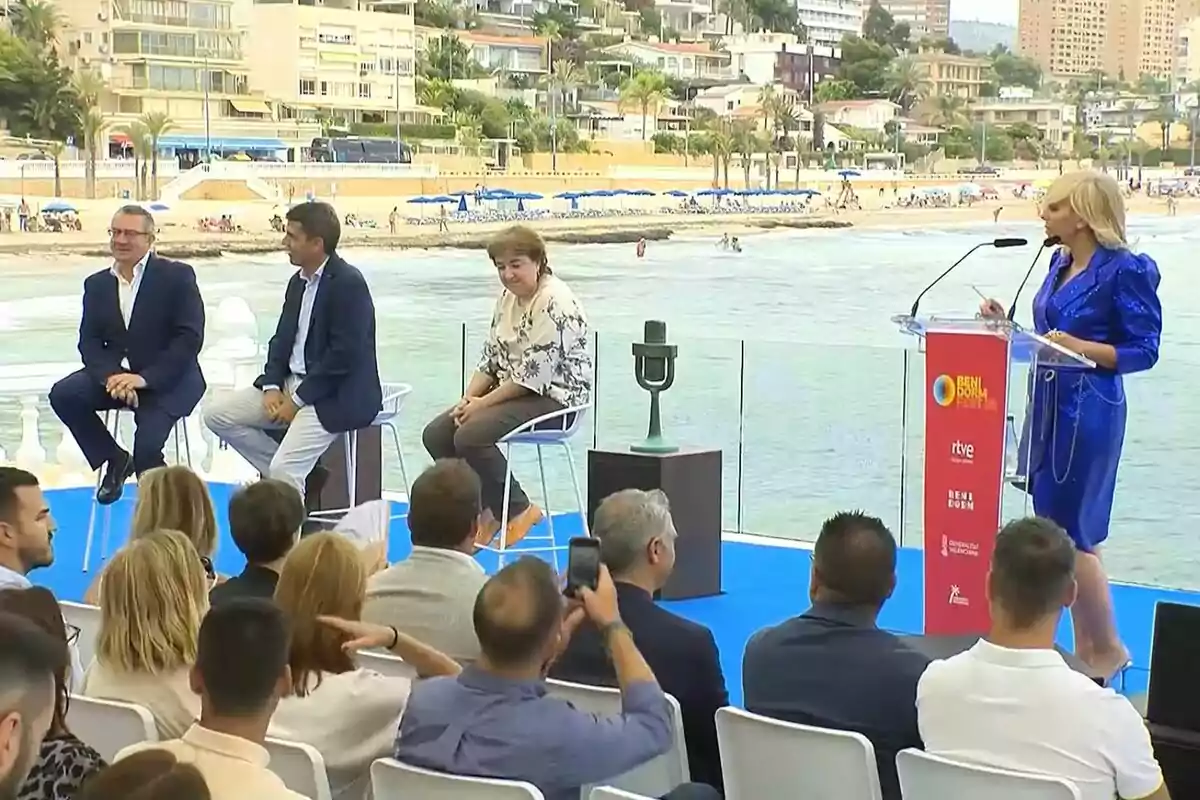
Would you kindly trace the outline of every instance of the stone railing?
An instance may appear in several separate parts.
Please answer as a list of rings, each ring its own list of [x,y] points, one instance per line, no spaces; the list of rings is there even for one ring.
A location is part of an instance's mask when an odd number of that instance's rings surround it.
[[[10,464],[33,472],[48,489],[93,485],[96,479],[73,436],[56,418],[48,403],[48,392],[55,381],[81,366],[77,362],[18,364],[0,367],[0,413],[5,417],[0,424],[0,432],[19,429],[19,438],[8,436],[0,440],[0,464]],[[250,385],[261,368],[263,354],[255,315],[243,298],[225,298],[209,318],[207,337],[209,343],[200,356],[210,392],[185,422],[192,469],[208,480],[233,483],[254,480],[255,470],[231,449],[222,447],[202,423],[203,405],[212,394]],[[129,450],[133,421],[124,413],[118,427],[118,437]],[[168,464],[176,461],[174,438],[169,436],[166,449]],[[16,427],[9,425],[11,411],[15,409],[20,424]]]
[[[52,179],[55,173],[54,162],[50,160],[20,160],[6,159],[0,161],[0,179]],[[96,162],[96,179],[112,179],[135,180],[134,161],[130,159],[103,159]],[[59,163],[59,174],[62,179],[82,179],[85,175],[86,163],[82,160],[62,158]],[[160,180],[172,178],[180,173],[178,162],[174,159],[158,159],[158,175]]]

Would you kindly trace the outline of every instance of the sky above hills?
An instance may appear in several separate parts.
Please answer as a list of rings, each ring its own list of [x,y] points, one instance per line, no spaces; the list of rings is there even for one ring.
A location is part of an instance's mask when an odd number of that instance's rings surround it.
[[[955,20],[974,20],[1012,25],[1016,25],[1018,16],[1018,0],[951,0],[951,18]]]

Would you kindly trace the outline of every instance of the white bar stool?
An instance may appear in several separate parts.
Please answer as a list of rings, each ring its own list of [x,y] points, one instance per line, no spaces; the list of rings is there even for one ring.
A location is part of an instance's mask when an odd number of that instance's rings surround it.
[[[175,464],[182,464],[192,468],[191,450],[188,431],[186,426],[187,418],[181,418],[175,423],[172,435],[174,440]],[[94,538],[98,504],[93,493],[82,570],[86,574],[89,569]],[[125,409],[105,410],[103,414],[104,425],[116,441],[121,444],[120,432],[122,415],[133,413]],[[111,526],[111,516],[112,504],[104,506],[100,552],[101,562],[107,558]],[[95,492],[99,490],[103,475],[103,466],[96,474]]]
[[[548,531],[547,535],[527,535],[523,541],[549,541],[548,546],[524,547],[517,548],[521,554],[530,553],[549,552],[554,569],[558,571],[557,552],[565,547],[556,543],[553,527],[553,515],[549,501],[543,455],[543,447],[558,447],[564,450],[582,524],[583,535],[589,535],[584,502],[575,466],[570,440],[580,429],[587,412],[592,406],[588,404],[565,408],[530,420],[514,429],[497,441],[497,446],[502,447],[507,464],[504,488],[502,515],[498,546],[488,545],[481,549],[499,553],[499,565],[503,568],[507,551],[506,543],[512,476],[511,450],[513,445],[531,445],[536,447],[544,507]]]
[[[396,423],[403,406],[414,388],[408,383],[384,383],[383,388],[383,398],[380,411],[369,427],[379,427],[387,430],[391,433],[406,495],[410,485],[408,481],[404,457]],[[357,505],[357,431],[349,431],[343,434],[343,442],[345,454],[345,466],[348,491],[348,504],[347,508],[324,509],[310,513],[308,519],[328,522],[336,520]]]

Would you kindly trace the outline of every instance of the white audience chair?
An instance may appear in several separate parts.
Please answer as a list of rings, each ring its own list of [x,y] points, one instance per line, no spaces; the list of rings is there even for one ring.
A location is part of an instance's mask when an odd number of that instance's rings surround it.
[[[156,724],[150,712],[144,707],[129,703],[71,695],[66,724],[74,735],[97,751],[108,763],[112,763],[117,753],[128,746],[143,742],[155,742],[159,740]]]
[[[601,784],[654,797],[664,795],[681,783],[690,782],[690,776],[680,706],[674,697],[666,695],[672,721],[673,744],[668,752],[620,776],[609,776]],[[622,710],[620,691],[615,688],[591,686],[556,680],[546,680],[549,695],[571,702],[577,709],[600,715],[620,715]],[[584,787],[583,798],[592,787]]]
[[[383,397],[380,411],[369,427],[378,427],[389,430],[392,435],[406,496],[409,490],[409,486],[402,448],[395,422],[407,397],[411,394],[413,386],[403,383],[386,383],[382,385]],[[348,507],[339,509],[324,509],[310,514],[309,519],[324,520],[338,519],[347,511],[357,506],[357,431],[348,431],[342,435],[345,455],[345,473],[348,489]]]
[[[725,788],[725,800],[791,800],[799,796],[797,787],[805,787],[802,796],[843,800],[881,800],[881,791],[876,760],[872,743],[859,733],[831,730],[772,719],[731,707],[723,707],[716,712],[716,727]],[[923,796],[918,800],[934,800]]]
[[[905,800],[996,800],[1081,800],[1080,791],[1072,782],[1061,778],[1032,775],[994,768],[965,764],[913,749],[905,749],[897,754],[896,762],[902,795]]]
[[[418,677],[416,669],[410,664],[395,656],[377,652],[362,651],[355,654],[355,660],[360,668],[369,669],[386,676],[404,678],[415,681]]]
[[[264,744],[270,758],[269,769],[280,778],[289,789],[311,800],[332,800],[332,794],[323,758],[315,748],[307,744],[270,738],[266,738]]]
[[[192,467],[192,461],[189,437],[186,423],[188,419],[184,418],[177,421],[173,430],[175,457],[175,463]],[[82,572],[88,573],[90,566],[98,510],[99,506],[93,494],[88,524]],[[116,441],[121,444],[120,430],[122,417],[129,416],[132,420],[133,412],[125,409],[106,410],[103,414],[104,424]],[[102,533],[100,549],[100,560],[104,561],[108,557],[111,526],[112,505],[105,505],[103,509]],[[99,490],[104,471],[104,466],[96,472],[95,492]],[[132,452],[131,446],[125,449]]]
[[[611,787],[605,787],[593,788],[587,800],[655,800],[644,795],[640,795]]]
[[[557,543],[554,536],[552,511],[549,500],[543,454],[543,449],[549,447],[561,448],[565,454],[584,535],[588,535],[586,513],[570,441],[581,428],[587,412],[591,407],[590,403],[558,410],[527,421],[499,439],[497,445],[503,451],[507,464],[504,488],[502,516],[498,544],[484,548],[498,553],[500,567],[504,565],[507,548],[505,544],[512,477],[512,449],[514,445],[530,445],[536,448],[548,535],[528,535],[519,547],[521,553],[549,552],[556,573],[558,569],[558,551],[567,547]],[[524,546],[525,542],[548,542],[534,547]]]
[[[59,601],[65,623],[78,631],[78,635],[75,644],[80,658],[81,666],[85,669],[89,666],[94,658],[95,649],[101,621],[101,612],[100,607],[66,601]],[[74,679],[82,680],[82,676],[73,676]],[[68,638],[74,632],[68,629]]]
[[[373,800],[545,800],[542,792],[529,783],[523,782],[443,774],[407,765],[388,757],[374,761],[370,769]]]

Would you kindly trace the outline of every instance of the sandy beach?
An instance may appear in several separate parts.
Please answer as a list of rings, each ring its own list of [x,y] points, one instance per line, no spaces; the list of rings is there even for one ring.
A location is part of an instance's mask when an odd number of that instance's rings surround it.
[[[527,222],[552,242],[631,242],[643,237],[653,241],[679,234],[692,236],[751,235],[779,228],[906,227],[939,228],[991,222],[999,208],[999,222],[1035,221],[1038,215],[1035,201],[1010,196],[956,207],[892,207],[890,193],[884,196],[861,195],[862,210],[836,211],[819,208],[805,214],[723,213],[695,214],[664,214],[660,202],[633,213],[610,216],[540,219]],[[273,251],[280,248],[280,235],[270,228],[270,217],[284,210],[269,202],[182,201],[156,217],[160,228],[156,248],[164,255],[184,258]],[[399,224],[396,233],[389,233],[387,219],[395,201],[385,198],[347,198],[336,203],[340,214],[374,220],[377,228],[343,228],[342,247],[421,248],[446,247],[473,248],[485,247],[489,236],[512,222],[469,223],[449,221],[449,232],[439,233],[436,224]],[[108,253],[107,229],[111,215],[121,203],[110,199],[74,201],[84,230],[70,232],[0,233],[0,253],[17,253],[104,256]],[[1168,214],[1166,200],[1136,195],[1127,201],[1130,215]],[[237,233],[204,232],[197,228],[199,219],[229,214],[241,230]],[[1179,202],[1179,214],[1200,213],[1200,199],[1183,198]],[[413,215],[412,206],[400,206],[401,217]],[[29,198],[35,208],[48,199]]]

